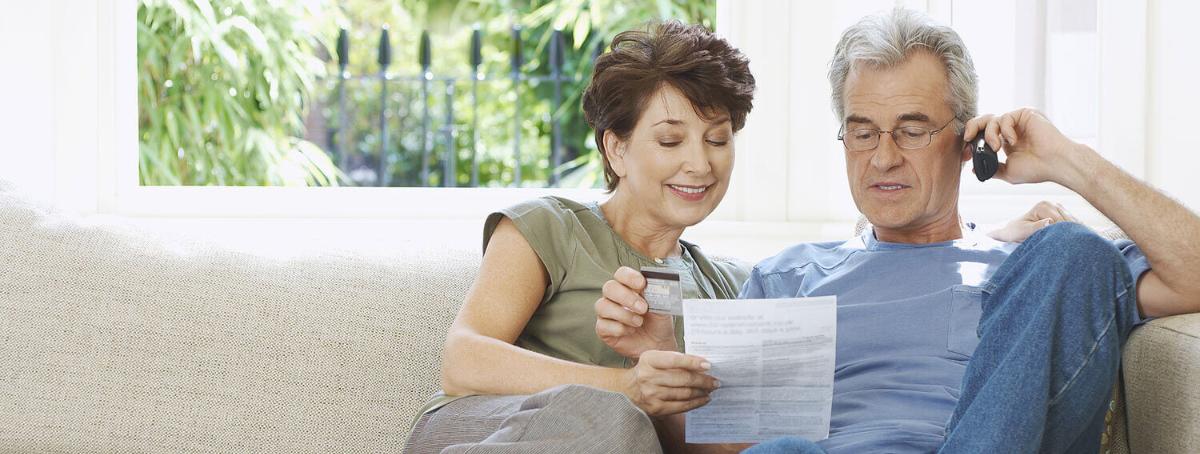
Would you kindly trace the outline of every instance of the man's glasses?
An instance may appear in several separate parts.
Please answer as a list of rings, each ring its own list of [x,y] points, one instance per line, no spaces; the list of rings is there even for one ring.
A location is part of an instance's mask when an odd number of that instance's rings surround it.
[[[890,135],[898,147],[909,150],[921,149],[926,147],[932,142],[932,137],[946,128],[957,119],[952,119],[940,128],[932,130],[923,127],[913,126],[899,128],[890,131],[875,129],[856,129],[844,132],[839,132],[837,139],[843,142],[846,149],[855,152],[874,150],[879,144],[881,135],[886,133]]]

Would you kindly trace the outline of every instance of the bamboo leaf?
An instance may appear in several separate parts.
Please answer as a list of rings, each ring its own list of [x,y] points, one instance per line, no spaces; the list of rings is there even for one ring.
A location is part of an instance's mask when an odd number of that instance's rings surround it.
[[[576,50],[580,49],[586,41],[586,38],[590,31],[591,27],[591,17],[589,11],[583,11],[578,16],[574,24],[573,37],[574,46]]]
[[[212,24],[217,23],[216,15],[209,0],[194,0],[193,3],[196,7],[196,11],[199,12],[201,19],[207,23]]]
[[[266,37],[260,29],[243,16],[233,16],[221,22],[219,28],[222,34],[226,34],[235,29],[245,34],[254,50],[258,55],[267,55],[272,53]]]
[[[179,129],[175,111],[171,108],[164,108],[164,120],[169,140],[169,145],[174,146],[178,146],[181,142],[179,138]]]

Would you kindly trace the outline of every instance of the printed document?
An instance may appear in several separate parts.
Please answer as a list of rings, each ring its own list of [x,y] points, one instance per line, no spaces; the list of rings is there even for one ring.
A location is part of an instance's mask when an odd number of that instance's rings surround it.
[[[831,411],[836,332],[836,296],[808,298],[743,300],[683,300],[685,351],[705,358],[713,365],[709,373],[720,381],[720,387],[710,395],[712,399],[708,404],[686,413],[686,438],[688,443],[756,443],[783,436],[797,436],[816,441],[828,438]]]

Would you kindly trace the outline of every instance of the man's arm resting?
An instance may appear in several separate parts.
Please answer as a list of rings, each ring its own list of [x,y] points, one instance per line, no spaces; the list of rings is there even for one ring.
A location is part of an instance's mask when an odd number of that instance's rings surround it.
[[[1144,252],[1152,268],[1140,278],[1138,285],[1138,308],[1144,316],[1158,317],[1186,313],[1200,312],[1200,218],[1181,204],[1130,175],[1106,160],[1089,147],[1079,144],[1077,166],[1063,184],[1084,198],[1125,232]]]

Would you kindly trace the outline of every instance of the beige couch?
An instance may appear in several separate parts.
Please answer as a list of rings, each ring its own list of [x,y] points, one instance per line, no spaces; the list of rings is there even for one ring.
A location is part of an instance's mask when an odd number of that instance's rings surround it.
[[[477,270],[478,249],[417,248],[383,257],[329,252],[284,261],[182,241],[164,241],[133,230],[55,215],[22,200],[0,184],[0,452],[128,452],[200,451],[221,452],[387,452],[401,449],[410,420],[425,398],[436,390],[442,337]],[[1125,388],[1129,404],[1126,412],[1116,412],[1113,452],[1124,452],[1122,415],[1128,414],[1129,445],[1137,453],[1200,453],[1200,315],[1157,320],[1135,332],[1126,352]]]

